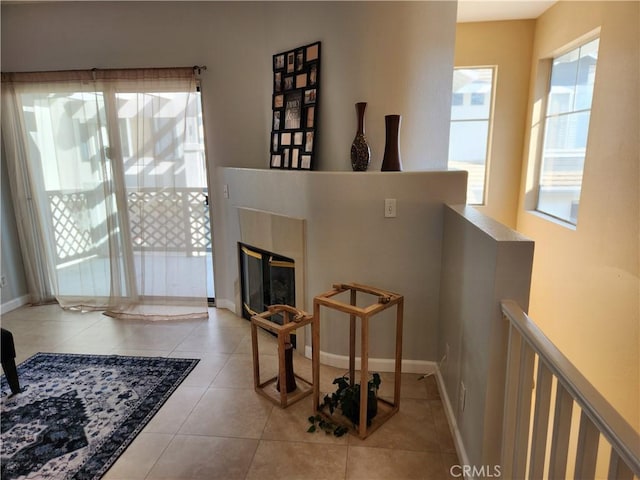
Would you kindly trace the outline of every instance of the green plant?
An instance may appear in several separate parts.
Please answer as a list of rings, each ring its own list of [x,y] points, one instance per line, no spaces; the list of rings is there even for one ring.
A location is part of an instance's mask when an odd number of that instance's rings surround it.
[[[360,414],[360,384],[351,385],[348,376],[344,376],[335,378],[332,384],[338,385],[336,391],[330,395],[325,395],[323,402],[319,409],[328,408],[331,415],[338,410],[356,426],[359,424]],[[374,372],[367,385],[368,392],[367,409],[367,426],[371,425],[371,421],[377,413],[377,392],[381,383],[380,375]],[[307,432],[314,432],[319,429],[339,437],[345,434],[347,429],[323,418],[319,415],[309,417],[310,426]]]
[[[308,417],[308,420],[311,424],[307,431],[309,433],[315,432],[319,430],[323,431],[327,434],[332,434],[337,437],[341,437],[348,432],[347,428],[325,419],[319,415],[317,415]]]

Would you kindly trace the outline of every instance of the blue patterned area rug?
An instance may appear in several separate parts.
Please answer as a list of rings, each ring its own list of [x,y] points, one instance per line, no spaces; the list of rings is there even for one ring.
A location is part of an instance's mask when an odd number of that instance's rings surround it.
[[[32,478],[54,480],[71,479],[95,480],[101,478],[196,365],[197,359],[38,353],[18,366],[18,371],[22,392],[12,397],[5,376],[1,382],[1,480]]]

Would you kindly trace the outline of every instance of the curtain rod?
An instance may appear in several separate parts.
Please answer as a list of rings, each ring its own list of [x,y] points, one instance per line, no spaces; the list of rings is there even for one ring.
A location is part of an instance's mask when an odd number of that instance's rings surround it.
[[[112,69],[108,68],[99,68],[95,67],[90,70],[93,71],[98,71],[121,70],[128,70],[132,71],[139,70],[168,70],[186,68],[190,67],[147,67],[115,68]],[[207,70],[207,65],[193,65],[192,70],[200,73]]]
[[[119,71],[117,70],[124,71],[149,70],[172,70],[186,68],[192,68],[193,71],[199,74],[203,71],[207,70],[207,65],[195,65],[192,67],[142,67],[120,68],[99,68],[95,67],[90,69],[90,71]],[[81,69],[76,71],[82,71]]]
[[[2,82],[24,83],[30,83],[64,81],[75,80],[90,81],[114,79],[133,79],[139,76],[154,78],[168,78],[177,75],[185,78],[189,76],[194,76],[196,81],[200,81],[201,72],[207,70],[206,66],[197,65],[192,67],[135,68],[113,69],[102,69],[98,68],[71,70],[44,71],[24,72],[1,72],[1,78]]]
[[[190,68],[196,73],[200,74],[208,69],[206,65],[195,65],[192,67],[147,67],[115,68],[98,68],[96,67],[88,69],[80,69],[58,70],[36,71],[10,72],[1,72],[4,73],[32,74],[45,73],[56,73],[79,72],[89,72],[89,73],[101,71],[119,71],[154,70],[167,70],[186,69]]]
[[[92,74],[95,80],[95,72],[102,71],[125,71],[148,70],[174,70],[184,68],[190,68],[188,67],[158,67],[134,68],[112,69],[101,69],[95,67],[91,69]],[[194,74],[201,75],[202,71],[207,71],[207,65],[194,65],[192,68]]]

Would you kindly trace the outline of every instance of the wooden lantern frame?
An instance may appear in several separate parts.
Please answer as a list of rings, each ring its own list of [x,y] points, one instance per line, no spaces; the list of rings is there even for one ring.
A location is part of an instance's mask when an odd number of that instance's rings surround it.
[[[284,408],[311,394],[313,390],[313,383],[294,373],[294,377],[300,381],[296,390],[287,394],[287,387],[285,356],[285,346],[290,340],[290,334],[297,329],[310,324],[314,335],[317,329],[314,317],[303,311],[287,305],[271,305],[266,312],[251,316],[251,327],[253,362],[255,391],[264,396],[279,406]],[[260,376],[259,351],[257,329],[259,327],[277,335],[278,349],[278,375],[261,383]],[[268,319],[275,314],[281,314],[284,320],[282,326]],[[279,382],[279,393],[275,388],[275,382]]]
[[[377,288],[354,283],[334,285],[332,290],[314,297],[314,317],[317,327],[313,333],[313,345],[319,345],[319,335],[320,307],[322,306],[349,314],[350,322],[349,365],[349,381],[353,387],[355,379],[356,323],[358,317],[361,321],[361,334],[360,417],[356,432],[362,440],[378,428],[399,410],[401,381],[402,341],[404,299],[402,295]],[[367,426],[367,414],[368,388],[362,386],[368,385],[369,368],[368,363],[369,349],[368,345],[369,337],[369,320],[372,316],[396,305],[395,381],[393,402],[378,397],[378,414],[372,419],[371,426]],[[313,406],[314,412],[335,423],[346,426],[352,434],[352,425],[343,421],[337,417],[328,414],[320,408],[319,369],[319,352],[317,348],[313,351]],[[357,292],[377,296],[377,302],[365,307],[356,306]],[[332,297],[350,290],[350,304],[343,303]]]

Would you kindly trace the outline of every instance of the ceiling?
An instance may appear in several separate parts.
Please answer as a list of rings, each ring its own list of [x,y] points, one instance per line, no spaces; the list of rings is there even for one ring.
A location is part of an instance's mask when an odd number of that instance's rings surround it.
[[[458,0],[457,22],[472,22],[504,20],[525,19],[536,18],[558,0]],[[60,0],[0,0],[1,3],[10,4],[20,4],[54,2]],[[73,1],[82,1],[80,0],[70,0]]]
[[[457,20],[459,23],[468,22],[525,19],[537,18],[557,1],[543,0],[495,0],[491,1],[483,0],[458,0],[458,7]]]

